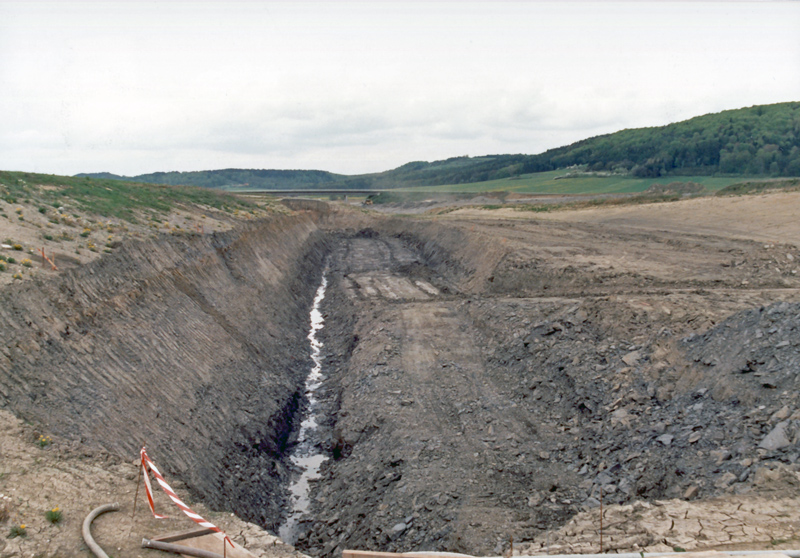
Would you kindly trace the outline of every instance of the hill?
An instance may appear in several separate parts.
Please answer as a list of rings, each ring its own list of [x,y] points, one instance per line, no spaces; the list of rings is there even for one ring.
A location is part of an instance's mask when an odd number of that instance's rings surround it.
[[[585,165],[592,171],[612,171],[632,174],[638,177],[648,177],[695,174],[715,174],[773,176],[800,176],[800,102],[790,102],[732,110],[701,116],[666,126],[625,130],[588,139],[529,158],[524,165],[524,172],[538,172],[577,165]]]
[[[502,154],[474,157],[462,156],[434,162],[414,161],[384,172],[349,176],[316,170],[276,170],[230,169],[188,172],[160,172],[130,177],[99,173],[78,176],[174,185],[189,185],[233,190],[306,189],[383,189],[479,183],[568,168],[623,177],[652,178],[675,176],[734,176],[789,177],[800,176],[800,102],[789,102],[724,111],[658,127],[628,129],[587,139],[536,155]]]
[[[697,117],[665,126],[624,130],[587,139],[535,155],[494,155],[474,158],[460,157],[431,163],[423,162],[409,163],[391,171],[354,178],[364,187],[405,187],[476,183],[572,167],[580,167],[590,172],[647,178],[700,175],[755,176],[787,177],[800,176],[800,102],[791,102],[725,111]]]
[[[330,187],[331,184],[341,180],[344,176],[325,171],[313,170],[232,169],[182,172],[177,171],[152,173],[129,177],[104,172],[96,173],[80,173],[77,177],[84,177],[121,180],[152,184],[187,185],[219,189],[305,189],[321,187]]]

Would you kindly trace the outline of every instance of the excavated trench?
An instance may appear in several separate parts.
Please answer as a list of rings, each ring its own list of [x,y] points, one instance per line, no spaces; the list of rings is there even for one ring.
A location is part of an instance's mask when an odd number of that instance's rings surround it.
[[[533,540],[597,503],[601,489],[606,503],[683,496],[691,488],[693,497],[752,490],[757,463],[797,464],[795,432],[800,430],[797,376],[779,372],[800,365],[800,348],[793,342],[800,284],[788,284],[752,242],[674,236],[667,241],[651,235],[560,224],[408,221],[303,210],[221,235],[173,237],[125,246],[121,252],[34,286],[12,287],[0,295],[0,405],[59,436],[133,459],[144,441],[152,458],[206,502],[296,539],[298,547],[313,555],[336,556],[345,548],[501,553],[509,540]],[[789,444],[766,450],[758,445],[779,421]],[[757,359],[725,354],[726,336],[735,334],[735,345],[759,350]],[[617,257],[634,247],[635,257]],[[755,314],[752,309],[783,301]],[[322,376],[308,375],[318,364]]]

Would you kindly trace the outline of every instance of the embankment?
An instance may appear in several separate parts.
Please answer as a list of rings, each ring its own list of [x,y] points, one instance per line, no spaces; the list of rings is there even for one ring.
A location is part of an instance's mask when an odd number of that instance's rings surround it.
[[[92,264],[70,271],[53,280],[9,288],[0,294],[0,405],[48,431],[134,459],[142,443],[147,443],[151,456],[172,475],[179,478],[211,505],[236,511],[240,516],[274,528],[282,506],[280,485],[287,477],[283,457],[308,360],[305,334],[308,311],[327,251],[326,236],[308,214],[278,217],[227,234],[175,237],[132,244]]]

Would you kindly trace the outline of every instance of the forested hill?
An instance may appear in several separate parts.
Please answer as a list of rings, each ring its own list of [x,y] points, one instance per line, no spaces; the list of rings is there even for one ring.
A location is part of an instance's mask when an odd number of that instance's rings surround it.
[[[383,173],[348,178],[347,182],[364,186],[380,187],[471,183],[563,168],[579,165],[591,171],[606,171],[642,177],[693,175],[800,176],[800,101],[731,110],[702,116],[665,126],[625,130],[584,140],[536,155],[495,155],[475,158],[463,157],[430,163],[422,162],[410,163]]]
[[[800,101],[724,111],[697,117],[665,126],[625,130],[584,140],[536,155],[490,155],[478,157],[459,157],[433,162],[411,162],[395,169],[379,173],[347,176],[321,171],[283,170],[252,170],[232,169],[192,172],[170,172],[124,177],[103,173],[82,175],[99,178],[113,178],[160,184],[181,184],[219,188],[289,189],[340,188],[386,188],[473,183],[571,167],[577,165],[591,171],[604,171],[643,177],[691,175],[800,176]]]
[[[113,179],[156,184],[200,186],[210,188],[242,188],[265,189],[310,189],[320,187],[327,187],[347,177],[325,171],[313,170],[270,170],[248,169],[223,169],[216,170],[185,172],[159,172],[134,176],[122,176],[109,173],[85,173],[77,175],[93,178]]]
[[[800,101],[778,104],[757,106],[706,115],[661,127],[631,129],[588,139],[531,157],[524,165],[524,172],[535,172],[577,165],[587,165],[590,170],[626,170],[637,176],[647,177],[668,175],[708,174],[712,173],[772,176],[800,176]]]

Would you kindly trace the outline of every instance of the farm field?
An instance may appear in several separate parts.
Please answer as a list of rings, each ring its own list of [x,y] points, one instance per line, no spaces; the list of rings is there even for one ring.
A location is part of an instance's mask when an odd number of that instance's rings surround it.
[[[645,191],[654,184],[668,184],[674,182],[693,182],[703,185],[707,191],[717,191],[727,186],[748,180],[742,177],[684,176],[676,176],[653,178],[635,178],[624,176],[580,176],[561,178],[568,173],[564,170],[554,171],[524,175],[512,178],[482,182],[396,189],[400,192],[473,193],[486,192],[501,192],[561,194],[612,193],[633,193]]]

